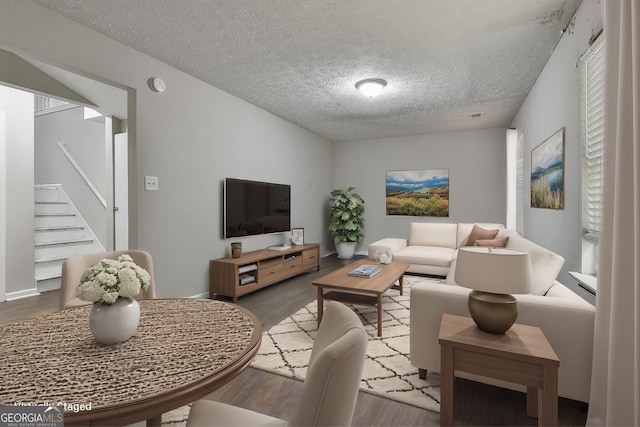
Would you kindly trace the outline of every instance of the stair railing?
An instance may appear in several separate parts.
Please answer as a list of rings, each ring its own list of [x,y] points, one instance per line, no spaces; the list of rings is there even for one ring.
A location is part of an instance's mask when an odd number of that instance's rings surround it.
[[[58,145],[66,157],[71,163],[74,168],[89,188],[106,210],[107,207],[107,202],[82,169],[74,159],[71,154],[67,149],[64,143],[58,141]]]

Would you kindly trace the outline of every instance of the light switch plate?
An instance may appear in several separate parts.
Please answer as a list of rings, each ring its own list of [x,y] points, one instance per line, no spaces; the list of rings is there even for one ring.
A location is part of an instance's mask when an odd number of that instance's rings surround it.
[[[145,176],[145,190],[148,191],[157,191],[158,189],[158,177],[150,176]]]

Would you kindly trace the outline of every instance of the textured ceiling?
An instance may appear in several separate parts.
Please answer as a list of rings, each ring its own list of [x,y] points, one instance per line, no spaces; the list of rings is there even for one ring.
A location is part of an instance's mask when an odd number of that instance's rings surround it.
[[[353,140],[494,127],[507,127],[531,88],[581,0],[127,0],[33,0],[40,4],[279,116],[335,141]],[[389,84],[377,98],[364,98],[354,87],[358,80],[372,77],[384,78]],[[480,118],[469,117],[475,112],[483,112]]]

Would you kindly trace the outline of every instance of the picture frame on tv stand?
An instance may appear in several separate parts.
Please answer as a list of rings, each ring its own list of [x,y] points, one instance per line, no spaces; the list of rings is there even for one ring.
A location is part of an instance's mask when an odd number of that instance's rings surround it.
[[[292,228],[291,233],[292,231],[291,239],[291,243],[295,245],[303,245],[304,243],[304,228]]]

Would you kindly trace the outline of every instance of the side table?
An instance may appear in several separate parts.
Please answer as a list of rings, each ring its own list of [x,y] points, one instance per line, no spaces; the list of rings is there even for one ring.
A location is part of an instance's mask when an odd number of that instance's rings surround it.
[[[558,426],[558,373],[559,359],[539,328],[530,326],[516,324],[503,335],[492,334],[479,330],[471,318],[452,315],[444,313],[442,317],[439,339],[441,347],[441,409],[440,422],[441,426],[450,426],[453,422],[453,384],[455,371],[461,371],[527,386],[527,415],[538,419],[538,424],[542,426]],[[538,393],[543,395],[540,403]]]

